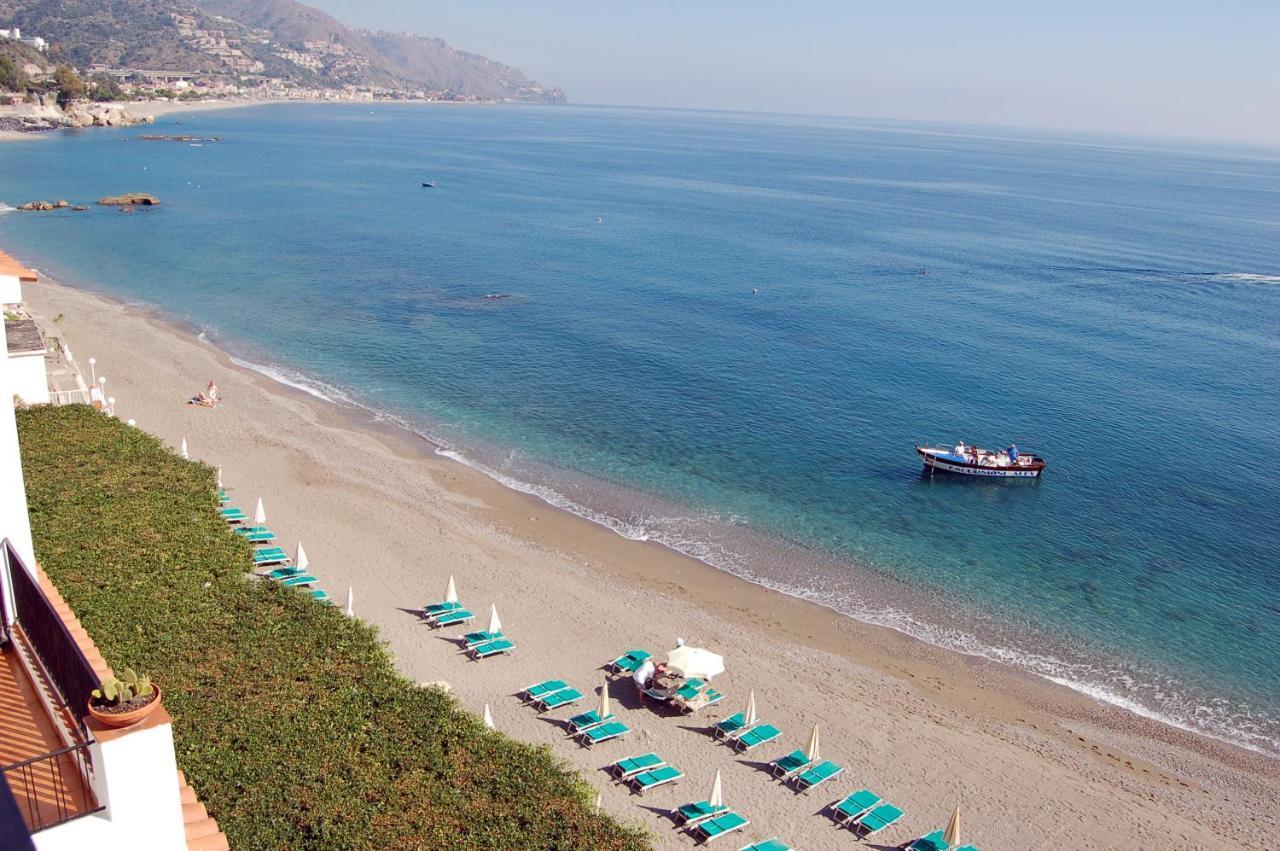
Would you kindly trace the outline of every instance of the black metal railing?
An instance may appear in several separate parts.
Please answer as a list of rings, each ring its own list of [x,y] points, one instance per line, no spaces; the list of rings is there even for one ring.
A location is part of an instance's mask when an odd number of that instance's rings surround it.
[[[84,723],[91,692],[99,686],[97,675],[32,574],[28,572],[20,557],[6,539],[3,543],[4,567],[10,577],[16,621],[29,641],[54,686],[55,697],[87,733]]]
[[[88,744],[84,743],[35,757],[0,768],[31,834],[106,808],[98,805],[88,785]]]

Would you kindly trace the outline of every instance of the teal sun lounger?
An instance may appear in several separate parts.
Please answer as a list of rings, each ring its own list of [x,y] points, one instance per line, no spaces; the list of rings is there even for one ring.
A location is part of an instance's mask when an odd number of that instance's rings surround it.
[[[311,597],[317,601],[328,605],[332,605],[331,601],[325,591],[321,589],[310,590]]]
[[[740,753],[745,753],[761,745],[774,740],[781,735],[781,731],[770,724],[761,724],[730,741],[733,747]]]
[[[261,544],[273,542],[275,538],[274,532],[265,527],[242,528],[244,527],[233,530],[239,535],[250,542],[256,544]]]
[[[433,618],[455,610],[464,608],[460,602],[448,602],[443,601],[430,604],[423,607],[423,611],[424,617]]]
[[[738,851],[792,851],[792,847],[775,837],[760,842],[743,847]]]
[[[486,630],[467,633],[462,638],[464,648],[469,649],[473,646],[505,637],[502,631],[492,632]]]
[[[612,712],[602,718],[596,708],[574,716],[566,721],[567,728],[569,735],[575,735],[587,729],[609,721],[615,720],[616,716]]]
[[[575,737],[583,747],[588,747],[625,736],[631,730],[624,724],[617,721],[611,721],[581,730]]]
[[[705,844],[728,834],[746,827],[750,821],[732,810],[723,814],[701,822],[687,830],[697,841]]]
[[[583,694],[572,687],[568,687],[543,695],[531,701],[540,712],[545,712],[575,703],[583,698]]]
[[[867,789],[863,789],[848,796],[830,807],[830,811],[837,822],[847,825],[852,821],[860,817],[882,802],[881,797]]]
[[[643,650],[630,650],[605,665],[606,671],[615,674],[628,674],[633,673],[640,668],[643,663],[651,657],[650,652]]]
[[[311,575],[301,574],[288,576],[278,581],[285,587],[306,587],[318,582],[317,577]]]
[[[944,838],[944,831],[940,830],[936,830],[926,835],[914,840],[905,846],[905,851],[948,851],[949,845]]]
[[[798,792],[806,792],[843,773],[844,768],[830,761],[824,761],[799,773],[792,775],[790,779]]]
[[[725,718],[711,726],[713,738],[718,739],[726,739],[734,737],[746,731],[751,725],[746,724],[745,715],[742,711]]]
[[[634,793],[641,794],[658,787],[673,783],[683,777],[682,772],[674,766],[668,765],[663,765],[654,769],[636,774],[629,778],[627,782]]]
[[[616,781],[624,781],[636,775],[656,768],[666,764],[656,753],[650,753],[625,758],[608,766],[607,771]]]
[[[710,802],[705,800],[698,802],[685,804],[672,811],[671,815],[677,825],[690,826],[728,811],[728,807],[724,805],[713,806]]]
[[[447,627],[469,622],[475,618],[474,614],[468,610],[464,609],[456,609],[432,619],[429,623],[432,629]]]
[[[567,688],[567,683],[561,680],[554,679],[544,681],[530,685],[518,691],[516,696],[527,702],[558,691]]]
[[[812,762],[802,750],[797,750],[776,759],[770,763],[770,770],[774,777],[784,780],[791,775],[808,767]]]
[[[249,519],[240,508],[225,508],[220,510],[220,514],[225,521],[230,524],[236,524],[245,522]]]
[[[258,550],[254,552],[253,559],[256,566],[265,566],[289,562],[292,560],[283,549],[277,548],[273,548],[266,550]]]
[[[876,807],[851,823],[854,830],[865,837],[873,835],[893,825],[904,816],[904,812],[895,806],[887,803]]]
[[[511,641],[504,638],[500,638],[472,646],[467,652],[471,657],[473,661],[477,661],[499,655],[508,655],[516,649],[516,645]]]

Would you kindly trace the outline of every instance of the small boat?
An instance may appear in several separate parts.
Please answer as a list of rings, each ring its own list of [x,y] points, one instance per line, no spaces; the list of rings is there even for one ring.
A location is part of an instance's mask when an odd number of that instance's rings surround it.
[[[420,184],[424,188],[435,188],[435,183],[431,181],[425,181]]]
[[[961,441],[952,447],[922,446],[916,445],[915,450],[923,462],[925,470],[931,474],[935,471],[981,477],[1038,478],[1046,465],[1043,459],[1033,454],[1019,452],[1012,443],[1006,450],[994,451],[967,445]]]

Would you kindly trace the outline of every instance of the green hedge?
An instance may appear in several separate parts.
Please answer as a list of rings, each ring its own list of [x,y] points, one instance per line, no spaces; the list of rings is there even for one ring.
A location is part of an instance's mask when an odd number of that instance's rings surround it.
[[[546,749],[518,742],[489,730],[439,690],[417,688],[398,674],[374,629],[296,591],[246,579],[250,547],[229,532],[217,514],[214,472],[207,466],[182,460],[149,435],[81,405],[19,411],[18,422],[37,557],[113,666],[148,672],[161,684],[174,725],[178,762],[236,848],[565,848],[615,849],[648,847],[644,834],[593,811],[591,788]]]

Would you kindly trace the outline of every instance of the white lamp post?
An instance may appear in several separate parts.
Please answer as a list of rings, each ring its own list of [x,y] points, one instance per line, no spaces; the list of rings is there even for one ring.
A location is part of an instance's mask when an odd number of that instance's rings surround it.
[[[108,407],[108,413],[110,416],[114,416],[114,406],[116,401],[114,397],[110,397],[107,399]]]
[[[88,361],[91,368],[91,384],[97,384],[96,373],[96,358],[91,356]]]

